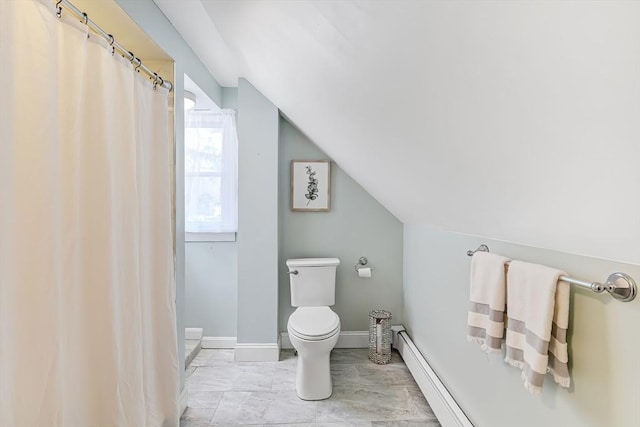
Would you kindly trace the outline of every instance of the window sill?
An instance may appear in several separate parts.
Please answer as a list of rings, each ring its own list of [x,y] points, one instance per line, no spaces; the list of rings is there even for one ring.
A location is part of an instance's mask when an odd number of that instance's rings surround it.
[[[236,242],[236,232],[216,233],[210,233],[203,232],[199,233],[189,232],[185,232],[185,242]]]

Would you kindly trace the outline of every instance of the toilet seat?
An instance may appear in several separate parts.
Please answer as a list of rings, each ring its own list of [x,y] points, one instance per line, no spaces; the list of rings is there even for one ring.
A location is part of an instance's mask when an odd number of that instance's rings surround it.
[[[338,315],[328,307],[323,307],[298,307],[295,311],[289,318],[288,327],[290,333],[300,339],[311,341],[320,341],[331,337],[340,331],[340,321]]]

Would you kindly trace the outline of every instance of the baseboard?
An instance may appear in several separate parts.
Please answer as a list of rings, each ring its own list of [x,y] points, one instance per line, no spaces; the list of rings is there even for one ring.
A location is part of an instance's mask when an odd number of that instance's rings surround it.
[[[369,332],[367,331],[341,331],[338,341],[335,348],[368,348]],[[282,332],[280,335],[283,349],[293,349],[288,332]]]
[[[335,348],[368,348],[369,344],[369,331],[341,331],[338,341]]]
[[[201,349],[234,349],[236,346],[236,337],[203,337],[201,343]]]
[[[234,354],[236,362],[275,362],[279,361],[280,349],[280,340],[276,343],[237,343],[235,346],[235,350]]]
[[[185,328],[185,339],[193,340],[197,340],[202,339],[203,335],[203,329],[201,328]]]
[[[183,389],[181,390],[179,398],[179,411],[180,417],[183,415],[187,408],[188,402],[188,389],[185,384]]]
[[[472,424],[433,370],[414,344],[406,331],[401,331],[397,333],[397,343],[394,343],[396,348],[399,352],[408,368],[424,395],[439,421],[442,427],[473,427]]]
[[[201,341],[199,341],[188,354],[185,354],[185,367],[188,367],[189,365],[193,360],[201,349]],[[186,353],[186,349],[185,347],[185,351]]]

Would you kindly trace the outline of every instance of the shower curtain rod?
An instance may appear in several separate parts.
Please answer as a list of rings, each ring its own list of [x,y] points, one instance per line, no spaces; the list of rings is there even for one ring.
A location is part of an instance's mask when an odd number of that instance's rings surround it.
[[[171,91],[174,85],[169,81],[164,79],[143,64],[141,60],[135,56],[133,52],[129,51],[119,44],[112,35],[106,32],[93,21],[89,18],[87,14],[81,11],[68,0],[58,0],[56,4],[57,12],[57,16],[60,18],[62,14],[62,5],[95,33],[107,41],[114,51],[118,51],[123,57],[130,61],[136,71],[141,71],[145,73],[154,84],[165,88]]]

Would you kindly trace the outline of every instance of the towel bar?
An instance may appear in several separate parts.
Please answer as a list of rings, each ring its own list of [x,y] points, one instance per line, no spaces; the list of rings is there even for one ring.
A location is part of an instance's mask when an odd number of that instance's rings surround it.
[[[606,291],[614,298],[622,302],[627,302],[631,301],[636,297],[637,291],[637,286],[632,277],[624,273],[617,272],[610,274],[605,283],[593,282],[588,282],[565,276],[560,276],[559,280],[584,288],[589,289],[597,294]],[[468,256],[472,256],[477,252],[489,252],[489,247],[483,243],[475,250],[466,251]],[[507,267],[510,262],[507,262]]]

